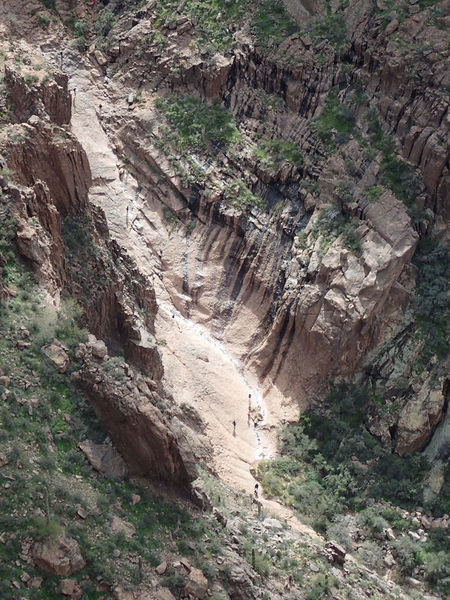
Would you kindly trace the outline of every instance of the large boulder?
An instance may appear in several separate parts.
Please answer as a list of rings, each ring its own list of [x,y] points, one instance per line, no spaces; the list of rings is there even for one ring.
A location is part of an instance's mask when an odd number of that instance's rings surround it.
[[[410,399],[402,409],[397,425],[396,451],[402,456],[423,449],[430,440],[436,427],[443,418],[445,403],[445,394],[439,389],[430,389],[430,383],[427,379],[424,383],[417,394]]]
[[[185,592],[190,595],[199,600],[204,600],[205,597],[208,590],[208,581],[201,571],[197,568],[191,567],[185,587]]]
[[[74,580],[70,579],[63,579],[60,583],[60,591],[63,596],[69,596],[73,600],[81,600],[83,593],[81,588]]]
[[[66,350],[57,340],[53,340],[53,342],[41,348],[42,352],[53,364],[61,374],[65,372],[70,361]]]
[[[68,576],[84,568],[86,563],[81,554],[79,546],[75,539],[63,535],[54,539],[39,543],[35,543],[33,547],[33,556],[36,566],[52,574]]]

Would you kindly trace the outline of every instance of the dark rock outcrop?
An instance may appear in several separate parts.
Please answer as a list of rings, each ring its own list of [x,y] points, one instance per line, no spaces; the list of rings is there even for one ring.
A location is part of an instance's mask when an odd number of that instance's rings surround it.
[[[86,360],[79,371],[73,374],[73,381],[85,392],[98,416],[104,423],[115,445],[126,461],[131,472],[151,479],[185,487],[197,477],[195,461],[186,444],[182,449],[163,414],[152,402],[152,395],[141,391],[143,386],[138,387],[138,382],[127,368],[122,369],[121,377],[127,379],[123,384],[109,376],[98,365]]]

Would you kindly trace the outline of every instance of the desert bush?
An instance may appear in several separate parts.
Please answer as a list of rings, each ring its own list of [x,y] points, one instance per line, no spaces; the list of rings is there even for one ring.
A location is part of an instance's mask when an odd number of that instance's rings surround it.
[[[39,16],[39,24],[43,27],[48,27],[50,23],[51,20],[48,14],[46,13],[40,13]]]
[[[48,539],[56,538],[63,533],[63,528],[57,520],[52,518],[48,519],[41,517],[34,517],[31,522],[32,536],[35,540],[42,541]]]
[[[442,551],[435,553],[426,553],[423,563],[423,566],[425,578],[428,582],[434,585],[438,584],[445,590],[449,591],[450,587],[450,557],[448,553],[448,552]]]
[[[353,548],[353,540],[351,534],[353,519],[350,515],[338,515],[333,518],[332,524],[328,525],[326,532],[328,539],[334,540],[344,547],[347,552],[351,552]]]
[[[255,152],[256,157],[263,163],[274,168],[280,167],[282,163],[287,162],[299,168],[303,165],[303,156],[296,144],[282,140],[275,139],[271,140],[262,140]]]
[[[339,587],[339,582],[336,577],[327,574],[319,573],[313,580],[312,585],[307,589],[306,596],[306,600],[326,600],[335,596],[334,595],[335,590]]]
[[[357,520],[360,525],[364,527],[364,528],[368,534],[377,536],[377,535],[382,533],[383,529],[388,528],[390,524],[373,508],[366,508],[360,512],[357,516]]]
[[[359,548],[356,554],[359,561],[370,568],[377,570],[381,569],[383,565],[383,553],[380,547],[373,541],[365,540]]]
[[[343,213],[338,205],[330,204],[320,211],[319,216],[312,229],[312,234],[316,239],[320,234],[323,238],[321,250],[321,254],[325,254],[331,244],[340,236],[342,236],[342,241],[347,248],[357,255],[361,254],[361,244],[360,239],[356,232],[358,221],[354,221],[349,218],[347,214]]]
[[[217,103],[208,104],[194,97],[186,97],[169,95],[155,100],[155,106],[164,115],[176,134],[177,143],[188,149],[195,149],[206,152],[212,147],[223,147],[238,141],[240,136],[231,113]]]
[[[160,583],[163,587],[168,587],[177,597],[181,593],[184,588],[186,580],[185,576],[181,574],[170,573],[161,578]]]
[[[356,122],[356,118],[355,111],[349,106],[340,102],[337,91],[333,90],[329,95],[326,101],[321,115],[311,122],[310,127],[324,144],[327,150],[330,152],[334,151],[336,147],[336,134],[345,134],[346,137],[341,140],[345,141],[349,139],[354,130]]]
[[[396,558],[400,572],[405,575],[411,575],[413,570],[416,565],[416,556],[421,549],[421,545],[413,541],[406,535],[392,542],[392,546],[394,557]]]
[[[100,12],[96,20],[94,25],[96,34],[100,36],[106,36],[115,24],[116,20],[113,10],[110,8],[106,8]]]
[[[447,244],[433,242],[428,239],[423,239],[420,244],[414,260],[419,270],[418,274],[416,291],[413,301],[413,305],[420,334],[425,341],[424,355],[421,361],[426,362],[434,353],[440,358],[447,356],[449,351],[449,342],[450,322],[449,315],[450,301],[447,288],[450,277],[450,250]]]

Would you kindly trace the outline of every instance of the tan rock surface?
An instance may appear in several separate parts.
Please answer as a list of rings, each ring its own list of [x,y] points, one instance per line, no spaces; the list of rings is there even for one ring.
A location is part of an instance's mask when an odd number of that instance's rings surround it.
[[[61,593],[65,596],[70,596],[74,600],[80,600],[83,594],[81,587],[73,580],[69,579],[63,579],[60,583],[60,587]]]
[[[50,344],[46,346],[42,347],[42,353],[52,362],[59,372],[64,373],[69,365],[70,360],[66,350],[60,343],[55,340],[55,341]]]
[[[185,586],[185,592],[190,595],[199,600],[203,600],[206,596],[208,589],[208,580],[204,576],[201,570],[194,567],[191,567],[188,575],[188,579]]]

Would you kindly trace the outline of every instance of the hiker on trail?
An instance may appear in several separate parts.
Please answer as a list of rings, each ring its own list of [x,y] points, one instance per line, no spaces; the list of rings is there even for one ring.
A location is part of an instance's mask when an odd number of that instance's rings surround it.
[[[232,423],[233,425],[233,436],[236,436],[236,422],[234,419]]]
[[[259,486],[259,485],[257,482],[254,487],[254,495],[256,499],[258,498]]]

